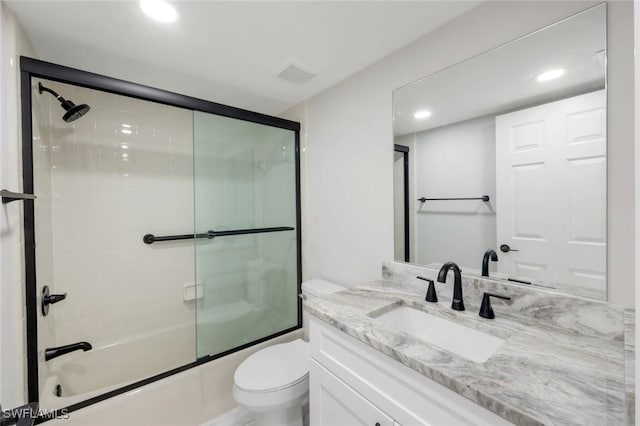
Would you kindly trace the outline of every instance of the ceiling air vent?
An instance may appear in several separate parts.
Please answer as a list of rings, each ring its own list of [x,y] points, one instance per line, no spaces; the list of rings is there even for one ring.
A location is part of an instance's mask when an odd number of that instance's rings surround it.
[[[289,63],[276,75],[279,77],[292,83],[300,85],[305,83],[317,75],[316,74],[306,71],[301,68],[295,64]]]

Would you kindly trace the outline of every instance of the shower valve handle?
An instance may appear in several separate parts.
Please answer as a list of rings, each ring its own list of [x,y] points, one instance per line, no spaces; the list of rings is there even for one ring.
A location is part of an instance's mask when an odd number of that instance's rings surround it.
[[[67,295],[67,293],[63,293],[65,294],[52,294],[45,298],[45,303],[48,304],[54,304],[61,301],[65,299]]]
[[[50,294],[50,290],[48,286],[44,286],[42,293],[41,309],[43,316],[47,315],[49,311],[49,305],[57,303],[67,298],[67,293],[61,294]]]

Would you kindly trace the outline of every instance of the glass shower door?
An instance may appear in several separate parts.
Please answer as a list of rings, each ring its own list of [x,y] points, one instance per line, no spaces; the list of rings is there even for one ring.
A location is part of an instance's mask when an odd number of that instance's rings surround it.
[[[195,227],[200,237],[195,240],[197,348],[197,357],[213,356],[298,326],[298,259],[296,209],[297,201],[295,152],[296,148],[294,131],[201,112],[194,112],[194,154]]]

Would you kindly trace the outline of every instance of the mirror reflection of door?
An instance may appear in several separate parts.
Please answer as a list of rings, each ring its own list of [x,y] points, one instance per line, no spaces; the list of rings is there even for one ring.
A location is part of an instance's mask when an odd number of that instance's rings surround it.
[[[393,94],[394,143],[411,147],[411,262],[436,268],[448,261],[455,261],[466,274],[479,275],[553,288],[585,296],[603,299],[607,296],[606,269],[607,245],[606,164],[606,89],[606,4],[600,4],[564,20],[395,90]],[[404,235],[398,213],[396,219],[396,260],[402,259],[398,250]],[[489,262],[484,271],[484,255],[490,248],[498,253],[498,260]],[[396,183],[397,195],[404,189]]]
[[[410,234],[409,211],[409,147],[396,144],[394,146],[394,259],[409,262],[410,260]]]
[[[559,287],[580,288],[585,295],[589,290],[596,296],[606,291],[606,98],[604,89],[502,115],[496,117],[496,155],[497,239],[499,246],[507,245],[500,255],[499,270],[509,276],[529,281],[547,283]]]

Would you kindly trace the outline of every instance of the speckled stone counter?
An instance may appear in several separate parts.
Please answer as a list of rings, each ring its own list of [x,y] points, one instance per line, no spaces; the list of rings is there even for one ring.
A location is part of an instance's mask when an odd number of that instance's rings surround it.
[[[631,425],[635,424],[635,352],[636,348],[635,341],[635,309],[625,309],[624,314],[625,327],[624,331],[625,339],[624,343],[625,351],[625,384],[627,424]]]
[[[416,274],[433,277],[436,272],[406,264],[408,269],[382,272],[386,279],[317,299],[305,301],[305,309],[311,314],[420,373],[518,425],[624,425],[627,421],[629,390],[625,385],[624,308],[607,303],[558,293],[475,278],[466,278],[462,284],[467,311],[461,312],[450,310],[451,284],[437,284],[439,304],[424,302],[426,282],[415,279]],[[502,347],[484,363],[476,363],[399,331],[388,328],[376,321],[375,317],[398,306],[406,305],[504,339]],[[509,302],[493,301],[496,320],[487,320],[478,316],[480,297],[483,291],[492,291],[512,296]]]

